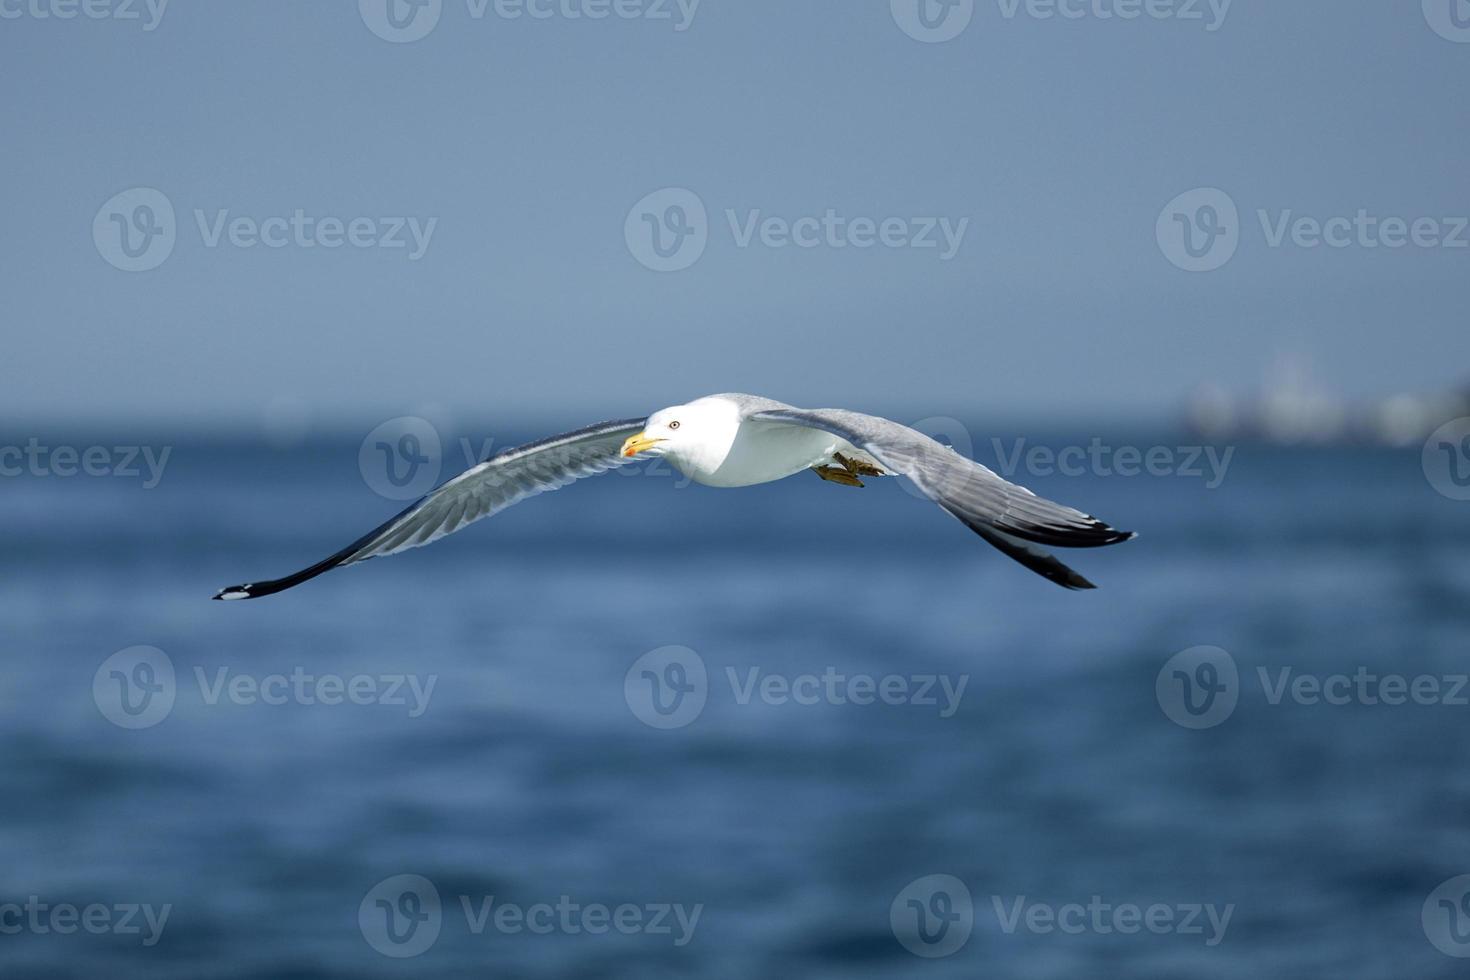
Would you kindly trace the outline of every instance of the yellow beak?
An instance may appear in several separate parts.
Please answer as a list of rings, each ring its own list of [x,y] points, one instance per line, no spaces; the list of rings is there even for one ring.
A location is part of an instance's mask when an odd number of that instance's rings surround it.
[[[623,457],[631,457],[650,448],[655,444],[666,440],[659,438],[649,438],[645,433],[641,433],[627,439],[622,446],[620,452]]]

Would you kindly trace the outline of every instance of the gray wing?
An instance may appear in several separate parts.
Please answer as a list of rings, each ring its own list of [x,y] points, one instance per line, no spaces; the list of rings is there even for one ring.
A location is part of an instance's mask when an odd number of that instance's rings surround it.
[[[334,568],[426,545],[468,524],[494,514],[530,496],[562,487],[579,479],[598,474],[627,462],[618,453],[624,439],[642,430],[645,418],[604,422],[499,453],[438,487],[390,520],[321,562],[279,579],[224,588],[212,598],[226,600],[253,598],[282,591]]]
[[[1095,588],[1092,584],[1037,545],[1064,547],[1097,547],[1121,542],[1134,537],[1075,509],[1041,498],[916,430],[887,419],[839,409],[808,410],[789,408],[753,412],[749,417],[753,420],[807,426],[837,435],[872,456],[889,472],[909,477],[927,497],[1001,551],[1057,584],[1076,589]]]

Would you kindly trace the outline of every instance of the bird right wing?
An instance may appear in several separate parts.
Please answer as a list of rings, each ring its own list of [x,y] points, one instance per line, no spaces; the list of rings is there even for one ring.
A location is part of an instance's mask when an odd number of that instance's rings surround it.
[[[1038,545],[1062,547],[1097,547],[1121,542],[1134,537],[1075,509],[1038,497],[1030,489],[1008,482],[989,469],[916,430],[885,418],[839,409],[806,409],[785,408],[755,412],[749,417],[754,420],[804,426],[837,435],[876,459],[888,471],[908,477],[924,494],[999,550],[1057,584],[1076,590],[1096,587]]]
[[[224,600],[255,598],[285,590],[332,569],[428,544],[470,523],[492,515],[532,495],[558,489],[577,480],[604,472],[629,461],[618,454],[624,439],[642,430],[645,418],[605,422],[504,451],[454,477],[372,531],[322,561],[283,578],[227,587],[212,598]]]

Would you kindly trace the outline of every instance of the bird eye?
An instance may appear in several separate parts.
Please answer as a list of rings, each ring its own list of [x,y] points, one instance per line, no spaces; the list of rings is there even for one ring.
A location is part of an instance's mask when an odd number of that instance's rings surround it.
[[[680,422],[676,420],[670,422],[668,427],[672,430],[679,428]]]

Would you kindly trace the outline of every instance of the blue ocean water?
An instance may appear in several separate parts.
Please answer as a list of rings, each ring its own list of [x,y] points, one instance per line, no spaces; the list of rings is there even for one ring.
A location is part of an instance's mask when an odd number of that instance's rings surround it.
[[[1065,556],[1101,588],[1070,594],[1025,571],[890,480],[856,491],[805,477],[736,492],[685,486],[663,470],[607,475],[528,502],[429,548],[337,572],[254,603],[207,601],[223,585],[287,573],[334,550],[397,510],[359,475],[356,437],[275,449],[252,442],[179,441],[156,488],[139,479],[23,475],[2,480],[0,602],[8,665],[0,689],[0,851],[0,973],[20,977],[1257,977],[1452,977],[1465,969],[1434,944],[1435,888],[1470,869],[1470,710],[1447,695],[1455,675],[1470,672],[1470,508],[1433,491],[1414,452],[1239,446],[1218,489],[1189,476],[1016,476],[1020,482],[1142,534],[1129,545]],[[1233,712],[1198,731],[1173,722],[1156,682],[1173,654],[1200,645],[1226,650],[1238,672]],[[1285,668],[1291,677],[1367,674],[1441,678],[1439,704],[1325,703],[1270,694]],[[640,657],[666,647],[704,667],[703,708],[682,727],[655,728],[638,701]],[[966,679],[954,710],[917,699],[781,698],[779,686],[809,676],[898,678],[911,696],[926,678]],[[160,676],[102,669],[113,654],[141,645],[160,651],[175,674],[167,714],[146,728],[117,725],[120,685]],[[290,693],[273,705],[247,693],[276,675],[368,679],[373,703],[326,704]],[[1112,912],[1067,912],[1068,907],[1164,906],[1180,929],[1123,931]],[[916,887],[921,911],[962,946],[928,948],[898,927]],[[62,932],[50,911],[105,906],[109,929]],[[133,905],[170,910],[161,930],[112,928]],[[1193,907],[1230,911],[1226,928],[1182,924]],[[1177,446],[1180,437],[1136,432],[1113,443]],[[410,676],[430,692],[420,703],[390,679]],[[963,884],[932,902],[936,874]],[[626,907],[627,931],[596,917]],[[1046,928],[1046,910],[1081,928]]]

